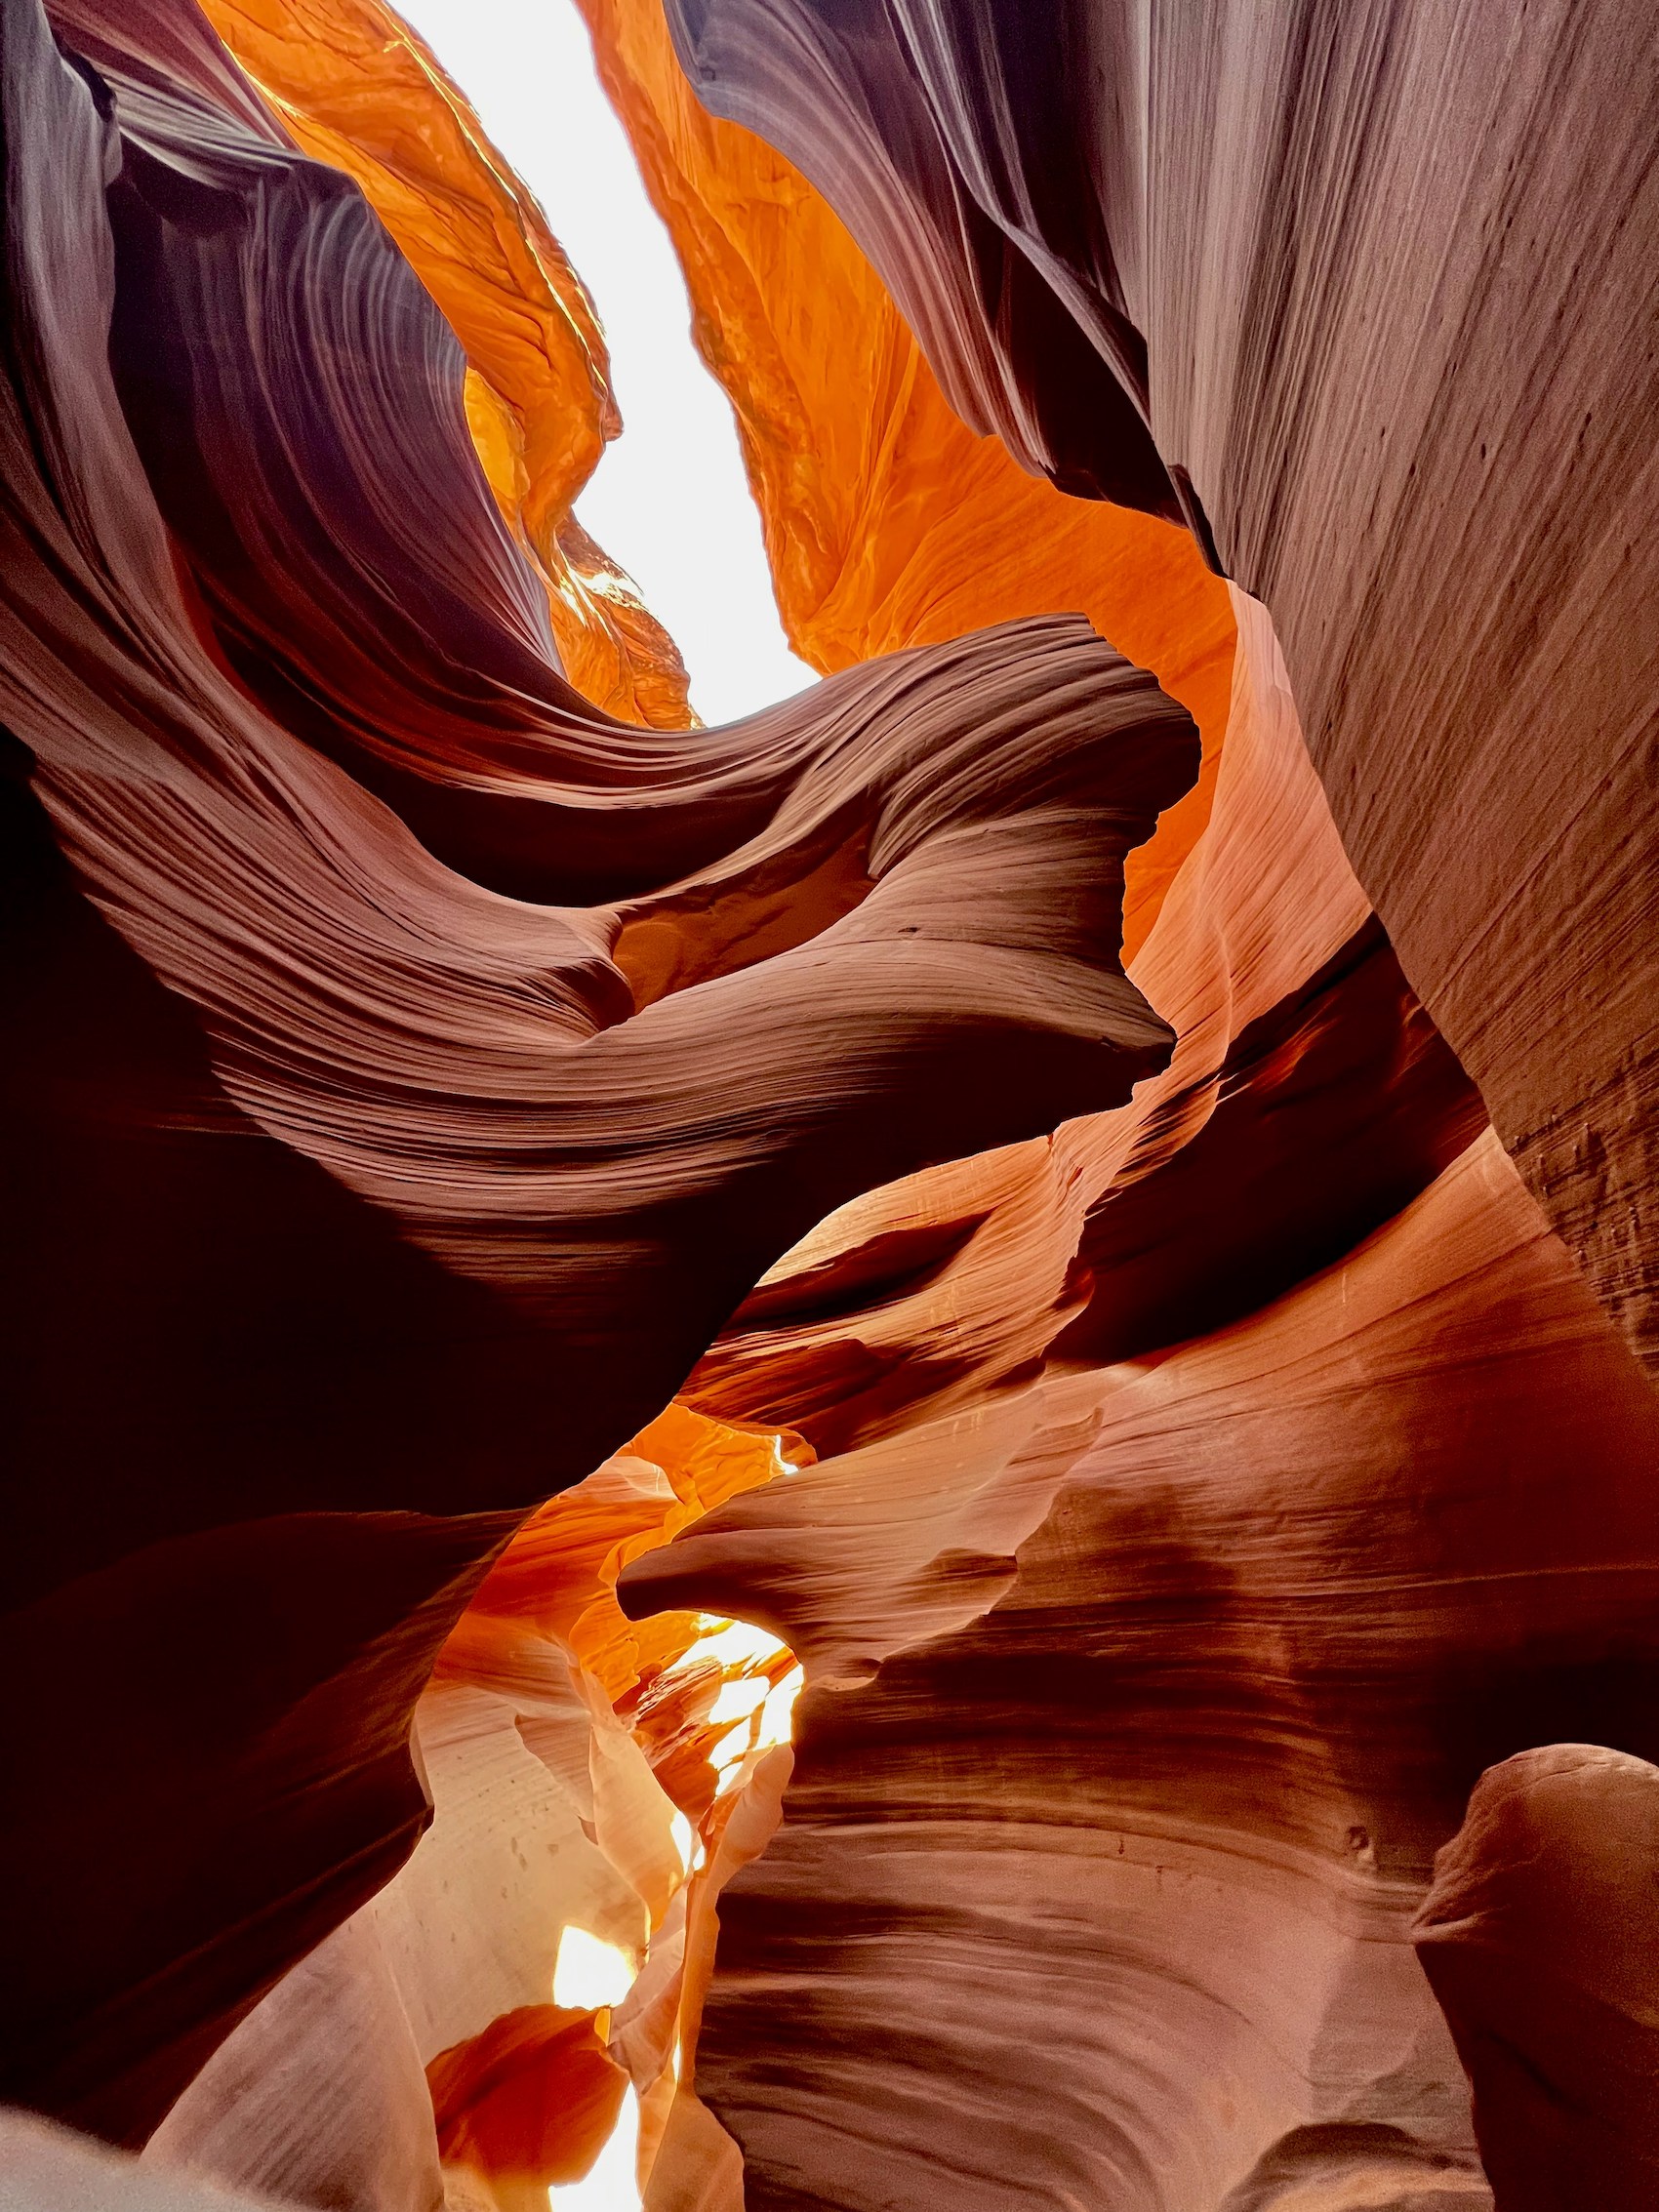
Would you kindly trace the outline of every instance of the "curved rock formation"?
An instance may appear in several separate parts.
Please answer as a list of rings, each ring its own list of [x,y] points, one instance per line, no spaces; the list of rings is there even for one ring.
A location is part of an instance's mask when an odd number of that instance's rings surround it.
[[[631,2106],[641,2173],[741,2165],[734,2146],[690,2093],[689,2078],[725,1880],[770,1840],[791,1757],[781,1746],[800,1673],[790,1654],[734,1624],[669,1613],[635,1630],[615,1603],[618,1569],[722,1501],[792,1472],[811,1458],[798,1439],[733,1429],[675,1406],[595,1474],[545,1505],[508,1544],[446,1642],[415,1712],[415,1745],[434,1817],[409,1862],[377,1897],[268,1993],[213,2056],[148,2141],[145,2159],[223,2186],[376,2212],[429,2212],[444,2200],[489,2212],[528,2212],[615,2148]],[[582,1979],[584,1951],[614,1986],[601,1991]],[[565,1951],[575,1941],[580,1968],[572,1985]]]
[[[1128,863],[1125,949],[1132,956],[1207,818],[1226,725],[1234,629],[1231,601],[1187,532],[1122,507],[1069,499],[1021,469],[999,441],[975,435],[952,409],[893,300],[825,199],[767,144],[705,112],[677,64],[660,7],[641,0],[583,0],[601,76],[630,133],[646,182],[678,250],[694,303],[694,330],[737,415],[784,621],[795,652],[826,673],[882,652],[941,642],[988,623],[1075,609],[1191,710],[1203,738],[1204,765],[1195,790],[1161,817],[1156,833]]]
[[[1651,616],[1659,206],[1647,120],[1659,31],[1613,1],[1453,14],[1406,0],[1342,9],[1072,0],[1038,39],[1018,0],[668,0],[678,50],[704,100],[778,145],[824,189],[891,287],[954,404],[1030,466],[1157,514],[1185,510],[1225,568],[1271,609],[1339,830],[1415,989],[1472,1074],[1529,1186],[1634,1343],[1651,1353],[1655,1311],[1653,933],[1643,918],[1656,865],[1650,801],[1659,630]]]
[[[585,697],[625,720],[675,729],[689,722],[686,674],[677,651],[644,607],[634,584],[584,533],[570,507],[621,422],[611,391],[605,344],[590,301],[540,210],[490,141],[471,105],[417,35],[379,0],[324,0],[274,9],[216,0],[205,12],[303,151],[354,178],[458,337],[468,358],[465,412],[499,504],[547,583],[551,623],[565,669]]]
[[[42,1690],[11,1718],[8,1763],[23,1797],[12,1899],[25,1900],[6,2079],[11,2092],[120,2135],[147,2129],[257,1991],[385,1879],[425,1816],[403,1745],[411,1702],[484,1562],[529,1506],[586,1471],[651,1415],[767,1263],[845,1196],[927,1160],[1023,1137],[1125,1096],[1168,1052],[1168,1031],[1116,971],[1122,858],[1196,769],[1190,718],[1076,622],[1033,624],[866,667],[723,734],[635,732],[590,709],[556,672],[542,587],[504,526],[471,452],[460,349],[353,185],[288,149],[182,6],[102,21],[96,60],[55,45],[35,0],[10,0],[5,50],[11,352],[5,393],[4,716],[34,765],[18,820],[19,1156],[36,1163],[12,1277],[27,1301],[12,1335],[27,1515],[14,1546],[13,1663]],[[124,1885],[104,1879],[102,1805],[124,1805]]]
[[[1517,2212],[1559,2212],[1587,2202],[1618,2212],[1651,2204],[1659,2193],[1659,2161],[1651,2127],[1659,2096],[1659,2006],[1655,2000],[1659,1936],[1659,1768],[1597,1746],[1564,1744],[1520,1752],[1480,1777],[1459,1833],[1436,1856],[1434,1884],[1417,1916],[1414,1940],[1474,2085],[1476,2128],[1499,2203]]]
[[[1125,189],[1139,197],[1143,124],[1133,101],[1144,68],[1131,9],[1068,7],[1040,41],[1013,7],[910,8],[881,1],[675,0],[668,12],[681,62],[710,106],[787,151],[830,198],[893,291],[958,414],[979,431],[994,431],[1017,460],[1072,492],[1181,520],[1183,500],[1149,428],[1148,351],[1140,304],[1145,269],[1120,265],[1145,210],[1118,204]]]
[[[747,2152],[749,2202],[864,2207],[945,2168],[956,2202],[1052,2201],[1055,2189],[1155,2208],[1270,2202],[1315,2181],[1370,2202],[1402,2161],[1483,2202],[1451,2055],[1406,1944],[1431,1857],[1481,1767],[1530,1739],[1578,1732],[1650,1750],[1659,1535],[1645,1475],[1658,1435],[1651,1392],[1493,1145],[1466,1092],[1419,1044],[1380,970],[1293,725],[1237,697],[1207,843],[1172,892],[1136,972],[1192,978],[1176,1063],[1125,1114],[1070,1127],[1039,1156],[918,1178],[780,1267],[692,1380],[704,1402],[785,1410],[829,1456],[792,1482],[733,1503],[623,1574],[629,1609],[705,1604],[765,1622],[827,1686],[803,1707],[781,1837],[729,1898],[697,2082]],[[1300,1224],[1370,1205],[1372,1238],[1324,1275]],[[1233,824],[1270,825],[1283,876],[1228,862]],[[884,1275],[879,1254],[933,1220],[951,1231]],[[1327,944],[1282,890],[1320,883]],[[1030,2061],[1007,2104],[1010,2033]],[[996,2040],[985,2044],[985,1988],[999,1990]],[[1266,649],[1246,619],[1240,666]]]
[[[1112,2206],[1113,2212],[1551,2212],[1651,2195],[1650,1787],[1659,1753],[1659,1408],[1640,1365],[1651,1264],[1647,845],[1651,172],[1636,123],[1646,29],[1603,7],[1454,19],[1426,10],[1061,10],[1050,42],[994,0],[672,0],[685,78],[655,0],[582,0],[599,66],[684,262],[705,355],[733,398],[790,639],[827,680],[732,729],[688,731],[673,651],[568,518],[614,416],[594,308],[462,93],[378,0],[146,0],[3,1],[8,280],[0,601],[7,860],[7,1383],[25,1478],[8,1550],[8,2095],[148,2151],[138,2170],[14,2129],[30,2206],[220,2187],[343,2212],[531,2212],[603,2150],[658,2212]]]
[[[1478,1770],[1527,1737],[1567,1724],[1651,1745],[1659,1533],[1644,1473],[1656,1439],[1651,1393],[1488,1139],[1342,1266],[1214,1337],[1106,1371],[1048,1377],[997,1409],[938,1420],[736,1503],[627,1573],[630,1602],[741,1606],[788,1637],[828,1686],[802,1704],[783,1831],[721,1908],[726,1930],[700,2049],[698,2085],[746,2150],[749,2202],[870,2207],[945,2169],[956,2203],[1108,2199],[1140,2207],[1220,2205],[1299,2130],[1331,2129],[1335,2167],[1356,2126],[1477,2186],[1454,2065],[1405,1939],[1430,1858]]]

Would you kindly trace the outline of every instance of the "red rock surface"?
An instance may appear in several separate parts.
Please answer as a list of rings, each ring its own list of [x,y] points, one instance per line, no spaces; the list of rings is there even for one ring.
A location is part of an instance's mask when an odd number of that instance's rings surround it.
[[[779,1253],[844,1197],[927,1160],[1032,1135],[1072,1111],[1115,1103],[1169,1052],[1169,1032],[1116,971],[1122,857],[1197,769],[1191,720],[1076,621],[1034,623],[865,667],[722,734],[638,733],[590,709],[556,671],[542,586],[507,534],[472,455],[455,341],[351,184],[295,156],[182,5],[103,21],[85,68],[62,60],[33,0],[7,15],[12,362],[6,392],[3,713],[33,770],[16,795],[16,1156],[32,1162],[13,1281],[24,1516],[13,1535],[12,1664],[40,1693],[9,1715],[23,1903],[7,2087],[117,2135],[150,2126],[251,1996],[387,1877],[425,1818],[404,1745],[411,1703],[485,1562],[528,1507],[583,1474],[660,1407],[729,1309]],[[123,1882],[107,1881],[105,1806],[123,1805]]]
[[[992,0],[672,0],[685,79],[651,0],[583,0],[600,69],[684,261],[702,346],[732,396],[789,634],[826,681],[727,730],[686,730],[674,650],[569,518],[614,416],[596,308],[458,87],[375,0],[3,0],[8,337],[0,391],[0,692],[6,732],[6,1417],[22,1473],[7,1549],[8,2002],[0,2094],[147,2152],[138,2167],[7,2121],[24,2205],[276,2200],[350,2212],[529,2212],[634,2128],[648,2212],[1111,2207],[1113,2212],[1633,2212],[1651,2198],[1659,1589],[1651,1297],[1651,281],[1646,26],[1609,8],[1452,18],[1407,2],[1319,16],[1064,9],[1051,45]],[[620,1981],[571,1997],[572,1931]]]
[[[1436,1857],[1434,1882],[1413,1930],[1423,1965],[1446,2014],[1474,2086],[1476,2129],[1499,2202],[1524,2211],[1580,2203],[1632,2212],[1659,2198],[1659,2160],[1650,2124],[1659,2091],[1659,2006],[1656,2002],[1654,1888],[1659,1881],[1659,1768],[1595,1745],[1560,1744],[1519,1752],[1481,1776],[1459,1832]]]
[[[575,2181],[589,2169],[614,2128],[627,2077],[608,2056],[590,2014],[547,2004],[528,2006],[501,2016],[477,2036],[440,2055],[426,2068],[441,2152],[446,2162],[474,2165],[491,2175],[498,2200],[540,2208],[548,2185]]]
[[[1659,632],[1652,606],[1659,202],[1647,130],[1659,30],[1616,0],[1461,12],[1392,0],[1328,10],[1209,1],[1173,11],[1105,0],[1063,6],[1044,40],[1016,0],[668,0],[679,53],[709,105],[761,133],[819,183],[887,280],[956,407],[1060,484],[1195,522],[1222,567],[1271,609],[1343,840],[1417,992],[1467,1066],[1534,1192],[1632,1341],[1653,1352],[1655,1079],[1652,782]]]

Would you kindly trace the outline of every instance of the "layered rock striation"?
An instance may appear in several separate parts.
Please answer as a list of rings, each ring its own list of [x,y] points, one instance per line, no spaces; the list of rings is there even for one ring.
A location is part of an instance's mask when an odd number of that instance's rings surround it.
[[[789,636],[825,681],[729,729],[690,729],[678,655],[571,513],[616,415],[596,309],[458,86],[376,0],[4,1],[7,309],[0,604],[7,846],[8,1385],[22,1479],[8,1555],[8,2098],[147,2152],[138,2169],[9,2122],[31,2205],[219,2189],[355,2212],[532,2212],[599,2159],[654,2212],[1111,2205],[1114,2212],[1562,2212],[1649,2201],[1659,1516],[1652,1495],[1650,985],[1652,173],[1639,121],[1649,34],[1616,11],[1062,11],[1042,41],[1019,9],[966,0],[582,0],[599,69],[685,266],[701,346],[733,401]]]
[[[677,50],[704,100],[780,147],[825,191],[886,280],[959,413],[1064,487],[1190,520],[1221,568],[1270,607],[1343,841],[1423,1001],[1468,1067],[1534,1193],[1643,1356],[1653,1346],[1651,791],[1659,642],[1650,594],[1658,198],[1646,123],[1657,52],[1652,23],[1614,4],[1453,14],[1402,0],[1340,9],[1072,1],[1039,39],[1018,0],[668,0]]]
[[[529,1507],[588,1470],[655,1412],[755,1276],[829,1209],[871,1183],[1122,1100],[1171,1038],[1116,966],[1123,855],[1194,778],[1199,749],[1188,715],[1075,620],[1018,626],[866,667],[723,734],[654,734],[607,719],[560,675],[543,585],[506,527],[471,447],[457,342],[354,184],[300,155],[182,5],[53,31],[34,0],[6,15],[9,284],[3,687],[15,764],[13,1157],[31,1162],[10,1275],[22,1510],[12,1543],[14,1663],[40,1690],[11,1710],[19,1946],[10,2092],[120,2136],[147,2130],[249,1999],[387,1876],[425,1818],[404,1742],[412,1701],[483,1565]],[[123,1806],[123,1881],[107,1880],[105,1806]]]

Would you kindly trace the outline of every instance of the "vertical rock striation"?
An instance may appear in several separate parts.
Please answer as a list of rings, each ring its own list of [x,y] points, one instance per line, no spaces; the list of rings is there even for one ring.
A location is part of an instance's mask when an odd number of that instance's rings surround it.
[[[1184,511],[1224,569],[1271,609],[1338,828],[1418,993],[1478,1085],[1508,1148],[1621,1326],[1651,1356],[1655,1305],[1653,933],[1647,922],[1659,634],[1651,598],[1659,193],[1648,128],[1659,33],[1616,3],[1456,12],[1396,0],[1351,8],[1069,0],[1040,39],[1019,1],[668,0],[678,51],[705,101],[779,146],[822,187],[889,284],[957,409],[1031,467],[1155,514]]]

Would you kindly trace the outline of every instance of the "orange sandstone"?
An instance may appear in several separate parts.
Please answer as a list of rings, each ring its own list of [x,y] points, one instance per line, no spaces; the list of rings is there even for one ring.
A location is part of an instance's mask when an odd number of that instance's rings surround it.
[[[470,103],[418,35],[378,0],[205,0],[208,17],[304,151],[353,177],[448,319],[468,355],[467,417],[492,491],[547,583],[553,629],[568,676],[594,704],[626,720],[668,729],[690,722],[685,670],[672,641],[643,606],[636,587],[577,523],[571,506],[622,422],[609,384],[609,362],[595,308],[535,200],[491,141]]]
[[[1198,782],[1128,861],[1124,945],[1132,960],[1209,813],[1228,712],[1234,632],[1230,597],[1186,532],[1128,509],[1071,498],[1022,471],[996,438],[975,436],[952,411],[885,287],[834,212],[795,168],[750,133],[704,111],[679,68],[658,0],[577,0],[592,31],[601,79],[628,129],[651,197],[671,232],[693,301],[695,339],[734,406],[786,629],[797,654],[822,671],[1020,617],[1075,610],[1191,711],[1200,731],[1204,759]]]

